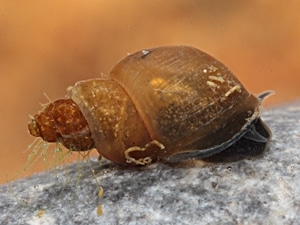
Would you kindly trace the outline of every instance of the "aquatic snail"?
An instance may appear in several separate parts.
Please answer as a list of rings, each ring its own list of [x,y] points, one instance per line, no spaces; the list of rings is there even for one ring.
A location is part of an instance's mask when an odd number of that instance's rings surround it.
[[[32,118],[28,125],[29,131],[33,136],[40,137],[47,142],[60,142],[66,147],[74,151],[85,151],[96,147],[100,155],[113,162],[121,164],[128,164],[145,165],[160,159],[177,160],[218,156],[220,161],[227,153],[242,152],[251,155],[258,154],[254,149],[264,150],[268,145],[271,136],[271,132],[261,119],[262,101],[273,92],[268,90],[257,96],[248,92],[240,82],[226,66],[211,56],[195,48],[186,46],[168,46],[142,50],[129,55],[115,65],[109,76],[103,78],[86,80],[77,82],[73,87],[69,87],[67,97],[50,103],[45,108]]]

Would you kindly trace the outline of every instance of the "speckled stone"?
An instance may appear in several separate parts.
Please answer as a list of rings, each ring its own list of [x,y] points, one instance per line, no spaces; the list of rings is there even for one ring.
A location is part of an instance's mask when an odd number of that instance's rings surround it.
[[[263,119],[273,132],[273,137],[268,151],[260,158],[250,159],[229,163],[205,163],[200,160],[185,161],[179,164],[156,163],[146,167],[138,167],[126,168],[114,165],[104,160],[101,165],[94,159],[89,163],[81,164],[78,171],[78,163],[72,164],[55,175],[48,173],[42,173],[23,180],[18,180],[7,185],[0,186],[0,224],[145,224],[265,224],[299,224],[300,216],[300,101],[290,105],[268,110],[263,113]],[[103,188],[104,193],[103,197],[98,197],[99,186]],[[95,177],[92,172],[89,165],[93,165]],[[102,215],[96,211],[102,207]],[[26,201],[27,205],[21,203]]]

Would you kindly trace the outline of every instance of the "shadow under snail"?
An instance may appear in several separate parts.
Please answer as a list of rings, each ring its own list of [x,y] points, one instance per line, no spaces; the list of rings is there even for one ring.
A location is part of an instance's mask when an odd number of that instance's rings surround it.
[[[50,103],[36,115],[32,119],[28,125],[29,131],[33,136],[40,137],[47,142],[60,142],[69,149],[75,151],[83,151],[96,148],[100,155],[115,163],[145,165],[163,158],[172,161],[195,158],[205,158],[220,161],[226,161],[229,157],[239,159],[241,155],[255,155],[263,151],[268,145],[271,135],[270,131],[260,118],[262,107],[262,101],[273,92],[268,91],[256,96],[247,91],[241,83],[226,66],[211,56],[193,47],[181,46],[169,46],[142,50],[127,56],[114,67],[109,76],[103,78],[86,80],[78,82],[73,87],[69,87],[67,97]]]

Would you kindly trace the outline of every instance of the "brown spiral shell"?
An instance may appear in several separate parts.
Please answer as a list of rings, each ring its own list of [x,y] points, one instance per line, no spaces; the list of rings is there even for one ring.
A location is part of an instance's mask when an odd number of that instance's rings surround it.
[[[262,143],[266,147],[271,135],[269,130],[263,123],[260,118],[262,100],[272,92],[266,92],[257,97],[247,91],[244,87],[228,68],[211,56],[193,47],[181,46],[168,46],[139,51],[126,57],[115,66],[108,77],[77,82],[74,87],[68,87],[68,97],[49,104],[44,110],[37,114],[29,124],[29,130],[32,135],[41,137],[46,141],[51,142],[60,141],[68,148],[78,151],[96,148],[102,156],[116,163],[145,165],[160,158],[180,159],[192,157],[207,157],[218,153],[234,145],[242,139],[255,143]]]

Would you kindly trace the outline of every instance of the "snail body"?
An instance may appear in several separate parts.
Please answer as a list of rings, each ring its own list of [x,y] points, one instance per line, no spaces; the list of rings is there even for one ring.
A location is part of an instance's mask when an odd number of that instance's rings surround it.
[[[102,156],[116,163],[146,165],[160,158],[181,159],[195,157],[209,157],[235,145],[241,139],[246,139],[255,143],[262,143],[265,147],[269,141],[271,134],[260,118],[262,100],[272,92],[267,92],[256,96],[247,91],[237,78],[230,72],[228,68],[211,56],[193,47],[181,46],[169,46],[139,51],[126,57],[115,66],[108,77],[77,82],[74,86],[68,88],[67,98],[53,102],[35,116],[29,124],[29,130],[32,135],[41,137],[48,142],[60,142],[71,150],[80,151],[96,148]],[[258,124],[261,132],[257,131]]]

